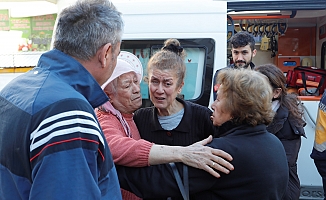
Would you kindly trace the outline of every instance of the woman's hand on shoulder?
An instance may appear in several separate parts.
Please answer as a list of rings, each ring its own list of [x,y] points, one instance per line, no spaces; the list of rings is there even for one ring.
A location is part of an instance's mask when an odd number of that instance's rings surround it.
[[[227,174],[234,169],[233,165],[229,162],[233,159],[231,155],[226,152],[222,150],[212,148],[205,145],[212,141],[212,136],[210,136],[203,140],[186,147],[183,147],[182,153],[181,160],[184,164],[207,171],[209,173],[218,178],[221,176],[217,171]]]

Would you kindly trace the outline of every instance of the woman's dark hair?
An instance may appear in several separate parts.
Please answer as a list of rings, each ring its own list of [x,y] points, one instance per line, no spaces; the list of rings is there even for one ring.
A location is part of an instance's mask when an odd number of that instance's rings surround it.
[[[301,105],[301,103],[296,94],[292,93],[291,94],[287,93],[286,82],[286,78],[283,73],[278,67],[273,64],[264,64],[266,65],[261,65],[254,68],[254,70],[255,70],[263,74],[268,77],[270,83],[274,90],[278,88],[282,90],[280,95],[278,98],[279,101],[281,106],[284,106],[289,110],[290,114],[294,117],[297,126],[303,126],[305,123],[303,119],[302,118],[303,114],[303,110],[300,105]]]

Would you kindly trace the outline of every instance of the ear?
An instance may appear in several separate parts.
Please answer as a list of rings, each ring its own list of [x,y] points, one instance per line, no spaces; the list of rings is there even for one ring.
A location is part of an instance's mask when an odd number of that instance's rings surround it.
[[[181,91],[184,85],[184,82],[182,82],[179,87],[178,92],[179,93],[181,93]]]
[[[112,50],[112,44],[110,43],[105,44],[100,50],[99,49],[98,57],[100,64],[101,62],[101,66],[103,69],[106,65],[107,60]]]
[[[114,95],[112,94],[108,94],[110,93],[105,92],[109,98],[110,103],[112,104],[114,99]]]
[[[281,95],[282,89],[280,88],[276,88],[275,90],[274,88],[273,94],[273,98],[277,98]]]
[[[255,50],[254,48],[252,55],[252,57],[256,57],[255,56],[257,52],[256,48]]]

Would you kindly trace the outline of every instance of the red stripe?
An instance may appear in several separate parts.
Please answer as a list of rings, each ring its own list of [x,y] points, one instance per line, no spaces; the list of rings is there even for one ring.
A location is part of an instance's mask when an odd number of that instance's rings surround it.
[[[51,146],[52,146],[68,142],[77,141],[75,140],[80,140],[94,143],[99,144],[99,142],[97,141],[84,138],[79,137],[77,138],[73,138],[68,140],[64,140],[62,141],[56,142],[49,144],[44,147],[43,148],[40,152],[30,159],[30,163],[32,161],[37,157],[47,148]],[[99,152],[103,160],[104,160],[104,158],[103,154],[100,150],[99,148],[98,150]]]

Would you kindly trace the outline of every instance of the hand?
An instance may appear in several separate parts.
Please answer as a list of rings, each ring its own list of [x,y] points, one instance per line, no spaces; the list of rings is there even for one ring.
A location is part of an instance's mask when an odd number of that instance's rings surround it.
[[[209,137],[203,140],[186,147],[183,148],[181,159],[184,164],[197,168],[202,169],[206,171],[219,179],[220,175],[217,171],[223,172],[223,173],[227,174],[232,170],[234,169],[233,165],[228,162],[228,161],[232,161],[232,158],[233,159],[231,155],[221,150],[212,148],[207,146],[204,146],[212,141],[212,136],[209,136]]]

